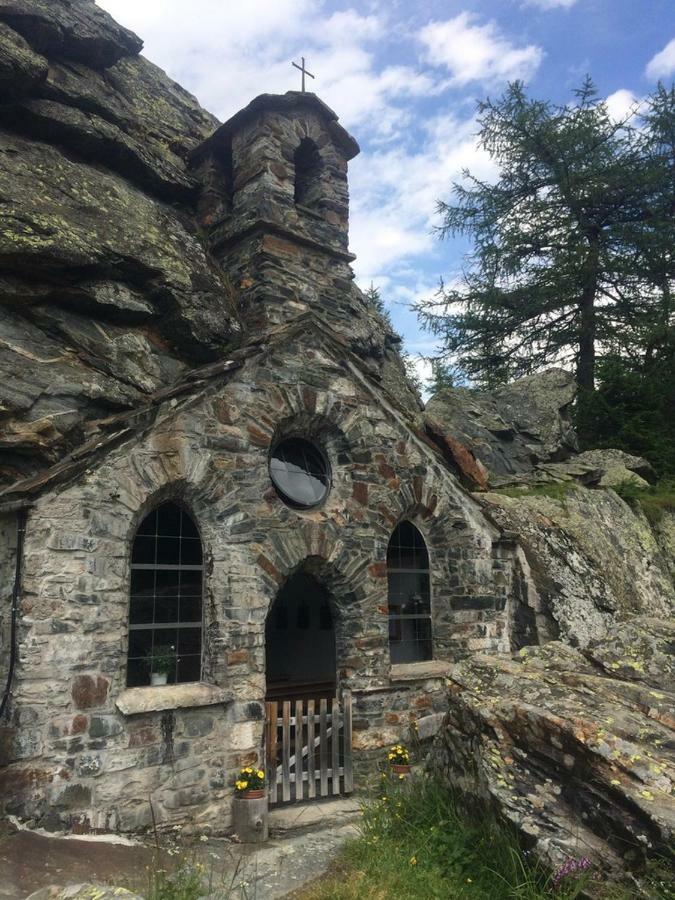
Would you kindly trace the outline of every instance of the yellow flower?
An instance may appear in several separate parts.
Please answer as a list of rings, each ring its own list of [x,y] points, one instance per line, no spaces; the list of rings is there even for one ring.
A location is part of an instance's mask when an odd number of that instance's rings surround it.
[[[410,865],[412,866],[416,866],[417,864],[417,860],[416,856],[412,856],[409,861]]]
[[[264,773],[262,770],[258,770],[257,773],[257,777],[261,779],[264,778]]]
[[[466,882],[469,883],[473,883],[473,880],[469,877],[467,877]]]

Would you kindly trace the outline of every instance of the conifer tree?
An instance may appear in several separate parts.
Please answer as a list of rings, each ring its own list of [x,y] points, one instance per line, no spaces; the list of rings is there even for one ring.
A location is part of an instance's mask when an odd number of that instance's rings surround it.
[[[455,359],[457,368],[476,382],[488,385],[533,372],[548,364],[573,366],[582,395],[594,391],[598,356],[608,353],[623,355],[645,353],[647,336],[656,322],[670,322],[675,237],[673,211],[673,112],[675,105],[673,91],[660,87],[651,99],[643,123],[638,123],[634,110],[621,122],[611,120],[605,102],[599,101],[590,79],[577,91],[575,104],[558,106],[528,97],[521,82],[512,83],[499,101],[486,100],[478,105],[479,142],[491,155],[499,170],[496,184],[482,181],[465,172],[463,182],[454,185],[452,201],[439,203],[442,236],[467,235],[473,244],[462,277],[452,286],[442,285],[436,298],[418,307],[424,323],[442,339],[444,353]]]

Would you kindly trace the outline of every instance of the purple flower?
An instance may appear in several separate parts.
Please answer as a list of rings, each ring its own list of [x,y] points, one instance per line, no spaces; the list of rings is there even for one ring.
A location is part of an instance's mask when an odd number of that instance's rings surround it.
[[[581,859],[571,858],[567,859],[565,863],[556,871],[553,877],[553,882],[554,890],[558,888],[564,879],[571,875],[577,876],[591,868],[591,863],[590,859],[586,857],[579,858]]]

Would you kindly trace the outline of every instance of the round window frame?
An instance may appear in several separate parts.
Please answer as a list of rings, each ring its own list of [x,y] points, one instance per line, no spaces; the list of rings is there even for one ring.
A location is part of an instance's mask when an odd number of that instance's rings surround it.
[[[329,457],[325,450],[312,438],[304,434],[292,433],[281,436],[273,443],[268,456],[268,474],[273,487],[277,495],[286,506],[297,511],[310,511],[321,507],[327,500],[333,486],[333,475]],[[288,495],[277,483],[272,473],[272,460],[279,447],[285,443],[293,441],[299,441],[309,445],[322,461],[325,467],[326,480],[325,491],[322,497],[315,502],[308,504],[299,502]]]

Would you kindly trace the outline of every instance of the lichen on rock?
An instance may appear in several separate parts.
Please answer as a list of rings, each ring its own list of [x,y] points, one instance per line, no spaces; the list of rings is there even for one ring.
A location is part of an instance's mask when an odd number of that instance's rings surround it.
[[[523,649],[514,657],[481,655],[455,665],[448,682],[448,712],[428,763],[431,770],[470,798],[493,807],[520,832],[524,842],[554,869],[571,857],[589,856],[601,871],[619,879],[626,868],[637,874],[648,856],[668,858],[675,830],[674,673],[675,623],[642,617],[610,628],[606,638],[581,651],[559,642]]]

